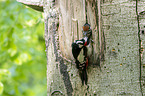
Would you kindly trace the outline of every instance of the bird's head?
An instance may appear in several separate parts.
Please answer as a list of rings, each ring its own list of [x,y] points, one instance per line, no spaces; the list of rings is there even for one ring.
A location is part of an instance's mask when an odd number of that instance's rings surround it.
[[[82,29],[84,37],[86,37],[90,38],[92,34],[92,30],[89,24],[87,23],[86,22],[83,26],[83,29]]]

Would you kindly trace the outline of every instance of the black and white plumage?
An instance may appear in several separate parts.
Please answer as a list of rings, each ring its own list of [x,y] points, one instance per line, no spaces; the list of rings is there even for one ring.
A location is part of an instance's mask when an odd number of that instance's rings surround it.
[[[89,44],[89,39],[86,37],[80,40],[76,40],[76,41],[72,43],[72,51],[73,57],[74,57],[76,61],[75,60],[76,64],[76,66],[79,70],[79,65],[80,61],[78,57],[79,57],[81,51],[86,51],[81,49],[83,49],[83,48]]]

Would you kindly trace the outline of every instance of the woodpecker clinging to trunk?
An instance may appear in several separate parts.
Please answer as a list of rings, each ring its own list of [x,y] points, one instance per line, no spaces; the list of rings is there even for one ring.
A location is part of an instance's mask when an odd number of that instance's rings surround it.
[[[92,34],[92,31],[89,24],[87,23],[85,24],[84,24],[83,28],[83,32],[84,38],[80,39],[81,40],[76,40],[76,41],[72,43],[72,52],[73,56],[75,59],[76,66],[79,70],[80,76],[82,81],[82,85],[85,83],[87,86],[87,79],[88,81],[87,73],[86,68],[87,70],[88,63],[89,59],[88,61],[88,56],[87,51],[88,53],[87,44],[88,46],[90,42],[90,38]]]

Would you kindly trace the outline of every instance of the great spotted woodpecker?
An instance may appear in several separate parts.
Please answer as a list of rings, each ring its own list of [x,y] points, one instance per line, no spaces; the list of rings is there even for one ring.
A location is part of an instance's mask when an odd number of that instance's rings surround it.
[[[76,40],[76,41],[72,43],[72,52],[73,56],[75,59],[75,61],[77,69],[79,69],[79,73],[82,81],[82,85],[84,85],[84,82],[87,86],[88,77],[87,76],[87,72],[86,70],[88,65],[89,59],[88,61],[88,56],[87,52],[88,52],[87,46],[90,42],[90,38],[92,34],[92,31],[89,24],[87,23],[85,24],[84,24],[83,28],[82,32],[83,31],[84,38],[80,39],[81,40]]]

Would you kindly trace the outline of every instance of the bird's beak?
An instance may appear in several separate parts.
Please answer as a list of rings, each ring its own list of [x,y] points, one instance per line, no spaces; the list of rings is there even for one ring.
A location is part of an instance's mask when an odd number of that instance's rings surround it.
[[[87,32],[83,32],[84,36],[87,36]]]

